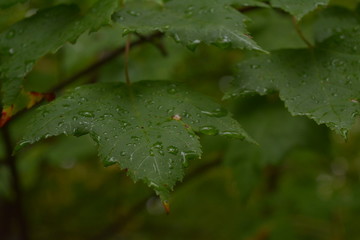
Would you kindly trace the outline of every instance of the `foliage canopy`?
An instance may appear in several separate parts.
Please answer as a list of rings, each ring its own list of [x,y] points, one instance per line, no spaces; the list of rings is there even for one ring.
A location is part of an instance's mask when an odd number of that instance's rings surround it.
[[[360,18],[358,0],[269,0],[80,0],[2,0],[0,4],[0,87],[2,115],[0,121],[2,137],[0,149],[0,236],[10,239],[48,239],[61,231],[63,239],[146,239],[151,238],[166,239],[225,239],[355,239],[359,232],[356,218],[360,193],[358,189],[360,128],[357,121],[360,110]],[[42,221],[48,217],[67,223],[53,227],[54,221]],[[168,210],[171,202],[175,213],[167,217],[161,215]],[[219,218],[227,222],[222,230],[218,228]],[[70,213],[76,211],[76,217],[69,221]],[[98,159],[108,168],[99,168]],[[41,206],[37,213],[33,208],[34,204]],[[140,212],[145,206],[147,213]]]

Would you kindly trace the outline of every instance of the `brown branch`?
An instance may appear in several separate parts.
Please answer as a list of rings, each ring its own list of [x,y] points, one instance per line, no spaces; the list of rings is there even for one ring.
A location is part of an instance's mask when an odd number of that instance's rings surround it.
[[[109,239],[114,236],[122,232],[129,223],[140,213],[144,210],[144,207],[149,198],[150,198],[154,195],[149,195],[142,199],[138,202],[132,207],[130,209],[126,214],[114,220],[114,221],[111,225],[104,229],[100,233],[96,235],[91,239],[95,240],[100,239]],[[203,174],[217,166],[219,166],[222,161],[221,155],[219,156],[213,161],[205,164],[199,167],[194,170],[189,174],[187,176],[184,181],[177,186],[177,190],[195,178]]]
[[[313,48],[314,47],[306,38],[301,30],[295,17],[292,17],[292,21],[295,29],[298,35],[309,48]]]
[[[78,79],[91,73],[95,70],[101,67],[106,64],[120,55],[125,53],[126,49],[126,46],[122,46],[105,56],[100,60],[92,64],[76,74],[65,80],[60,83],[60,84],[49,90],[49,92],[57,92],[61,90]],[[131,43],[132,48],[133,47],[141,45],[146,42],[151,41],[154,39],[159,38],[163,36],[163,33],[158,32],[151,35],[146,38],[137,40]]]
[[[8,126],[4,126],[6,127],[1,128],[1,133],[2,133],[6,150],[6,159],[5,161],[10,171],[11,181],[11,186],[14,193],[14,205],[13,209],[16,219],[18,223],[20,239],[25,240],[29,240],[30,238],[28,231],[28,224],[26,218],[26,216],[23,205],[23,195],[20,183],[20,179],[18,171],[16,164],[16,158],[12,155],[13,147],[11,137],[9,131]]]
[[[129,72],[129,57],[131,45],[131,35],[129,34],[126,42],[125,49],[125,63],[124,65],[125,69],[124,73],[125,71],[125,77],[126,83],[127,85],[131,85],[130,77]]]
[[[143,39],[145,41],[150,42],[156,47],[157,47],[160,52],[164,57],[168,56],[168,53],[163,43],[163,42],[160,41],[160,42],[155,39],[149,39],[149,37],[143,35],[138,33],[135,33],[135,34],[139,39]]]
[[[127,47],[123,46],[117,49],[106,55],[100,60],[90,65],[67,79],[66,79],[59,84],[49,90],[48,92],[55,93],[60,91],[67,87],[69,85],[73,83],[80,78],[85,76],[95,71],[120,55],[125,53],[126,48]],[[158,32],[157,32],[143,39],[139,39],[131,43],[132,47],[139,46],[145,43],[154,39],[160,38],[165,34]],[[23,109],[11,118],[10,122],[20,117],[30,109]],[[33,107],[33,108],[38,106],[43,102],[37,102]]]

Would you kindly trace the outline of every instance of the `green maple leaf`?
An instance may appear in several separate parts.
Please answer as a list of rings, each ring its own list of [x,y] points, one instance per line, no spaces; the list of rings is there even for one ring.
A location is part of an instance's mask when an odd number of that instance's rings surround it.
[[[269,107],[258,107],[253,111],[247,111],[246,115],[242,114],[240,118],[245,129],[258,141],[259,145],[251,145],[245,142],[232,141],[228,149],[224,158],[225,163],[231,168],[234,173],[234,178],[239,186],[241,195],[246,199],[259,182],[262,170],[266,166],[275,166],[280,164],[290,152],[296,149],[307,148],[316,146],[314,150],[319,149],[319,141],[328,142],[322,131],[311,121],[304,117],[293,117],[281,106],[273,104]]]
[[[319,124],[325,124],[333,130],[346,136],[347,131],[351,128],[355,118],[358,116],[360,109],[360,70],[359,66],[360,60],[360,46],[359,48],[360,30],[357,28],[335,35],[318,44],[314,48],[300,49],[294,49],[274,51],[270,56],[262,56],[247,60],[239,64],[237,71],[237,76],[230,91],[226,95],[226,97],[234,96],[254,92],[264,95],[271,91],[279,91],[280,97],[293,115],[305,115],[313,119]]]
[[[128,174],[135,180],[143,180],[159,194],[163,199],[167,198],[169,192],[178,180],[182,180],[184,169],[190,159],[199,158],[201,154],[201,149],[198,137],[194,132],[199,132],[210,135],[220,135],[251,140],[238,123],[233,119],[227,111],[207,98],[185,88],[181,84],[161,81],[142,81],[129,86],[119,83],[100,84],[86,85],[78,88],[53,102],[38,109],[22,142],[19,146],[37,141],[41,139],[62,134],[79,136],[87,133],[99,144],[99,155],[106,166],[119,162],[121,169],[128,169]]]
[[[277,7],[280,8],[294,16],[299,20],[300,19],[308,13],[314,10],[319,6],[324,6],[328,4],[329,0],[271,0],[270,2],[273,7]]]
[[[69,41],[73,42],[82,34],[87,31],[95,31],[103,25],[110,23],[110,17],[118,4],[116,0],[102,0],[95,3],[91,9],[83,16],[76,6],[68,6],[62,5],[41,11],[32,17],[23,20],[15,24],[5,31],[0,34],[0,74],[2,102],[5,107],[9,106],[14,103],[21,90],[22,82],[24,78],[32,69],[35,62],[40,58],[50,52],[54,52],[65,43]]]
[[[124,29],[125,33],[131,32],[146,33],[150,31],[159,31],[167,33],[177,41],[187,46],[191,49],[195,49],[200,43],[212,44],[224,48],[228,47],[246,49],[253,49],[263,51],[247,34],[244,23],[248,18],[229,5],[235,4],[247,6],[251,4],[256,5],[267,6],[262,3],[248,0],[243,1],[229,0],[224,1],[218,0],[202,1],[184,0],[173,0],[166,2],[163,6],[150,1],[142,0],[137,1],[126,2],[125,7],[115,14],[114,18]]]

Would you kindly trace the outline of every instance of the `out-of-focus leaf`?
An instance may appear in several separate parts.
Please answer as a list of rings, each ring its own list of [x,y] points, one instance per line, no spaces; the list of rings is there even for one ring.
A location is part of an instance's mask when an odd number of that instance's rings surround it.
[[[247,197],[250,192],[261,179],[261,169],[269,165],[279,165],[288,153],[297,148],[307,146],[310,144],[315,145],[314,140],[318,134],[326,135],[319,131],[314,131],[312,124],[308,119],[300,117],[292,117],[284,108],[276,107],[261,108],[253,112],[241,117],[241,121],[245,127],[259,144],[258,146],[248,144],[237,141],[232,142],[226,154],[225,163],[233,169],[235,177],[237,181],[243,196]]]
[[[103,0],[95,3],[93,7],[85,15],[81,15],[78,8],[74,6],[67,6],[63,5],[41,11],[32,17],[27,18],[11,27],[0,34],[0,62],[1,60],[0,71],[2,104],[6,107],[14,103],[15,99],[20,94],[23,79],[32,69],[35,62],[47,53],[55,51],[65,43],[69,41],[73,42],[83,33],[87,31],[94,31],[103,25],[110,23],[110,17],[117,6],[117,1],[113,0]]]
[[[290,16],[282,14],[275,10],[271,8],[265,8],[247,13],[247,16],[251,18],[252,20],[248,25],[249,30],[257,43],[265,49],[268,50],[272,50],[288,48],[295,48],[306,47],[305,43],[301,40],[297,34],[293,24]]]

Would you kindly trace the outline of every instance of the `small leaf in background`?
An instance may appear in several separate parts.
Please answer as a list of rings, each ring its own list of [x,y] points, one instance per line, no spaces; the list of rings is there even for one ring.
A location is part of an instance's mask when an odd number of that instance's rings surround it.
[[[356,46],[359,45],[360,32],[357,28],[350,31],[335,35],[323,42],[310,49],[301,49],[281,50],[275,51],[269,56],[262,56],[246,60],[238,65],[236,79],[233,83],[232,89],[227,93],[227,97],[240,95],[250,93],[258,93],[262,95],[266,94],[271,91],[279,91],[280,97],[285,103],[286,106],[293,115],[305,115],[314,120],[319,124],[325,124],[333,130],[345,136],[352,126],[360,111],[360,80],[359,64],[360,58],[360,48]]]
[[[221,1],[217,0],[205,1],[179,0],[169,1],[162,6],[145,0],[126,2],[125,6],[114,15],[114,20],[118,22],[124,29],[125,33],[131,32],[144,33],[151,31],[159,31],[168,33],[175,41],[180,42],[189,48],[194,49],[201,43],[212,44],[222,48],[235,48],[256,50],[263,51],[251,38],[245,28],[245,22],[248,18],[229,5],[235,3],[240,5],[243,1]],[[252,1],[244,1],[244,5],[248,6],[251,2],[255,5],[262,4]]]
[[[68,6],[62,5],[41,11],[33,16],[15,24],[0,34],[0,60],[2,64],[0,66],[0,72],[2,103],[6,107],[10,106],[21,92],[22,82],[24,78],[32,69],[36,61],[47,53],[54,52],[68,41],[73,42],[82,34],[87,31],[95,31],[103,25],[110,23],[110,17],[117,6],[117,1],[113,0],[103,0],[95,3],[86,15],[81,15],[77,6]]]
[[[62,134],[80,136],[88,133],[99,146],[99,155],[106,166],[119,162],[121,169],[128,169],[128,173],[135,181],[143,180],[159,194],[162,198],[166,200],[175,183],[183,178],[184,168],[188,166],[188,161],[200,157],[201,151],[198,136],[193,132],[198,132],[210,135],[222,135],[252,141],[238,123],[231,117],[227,111],[207,98],[185,88],[181,84],[161,81],[142,81],[129,86],[122,84],[96,84],[80,87],[66,95],[39,109],[30,124],[29,130],[25,135],[19,146],[37,141],[41,139]]]
[[[326,6],[329,2],[329,0],[299,0],[301,1],[293,0],[271,0],[270,2],[273,7],[277,7],[280,8],[294,16],[299,20],[308,13],[316,9],[317,7],[322,6]]]
[[[247,111],[247,114],[239,114],[239,118],[243,125],[257,141],[259,145],[252,145],[237,141],[232,141],[226,153],[225,160],[225,164],[231,168],[233,172],[240,189],[241,194],[245,200],[261,180],[261,171],[267,167],[280,165],[285,158],[291,151],[301,148],[311,148],[315,150],[322,148],[319,142],[323,141],[323,145],[326,145],[327,141],[319,136],[327,136],[309,120],[303,117],[292,117],[283,107],[276,104],[268,104],[264,106],[259,106],[259,102],[255,102],[247,101],[246,104],[256,104],[257,108],[251,112]]]

